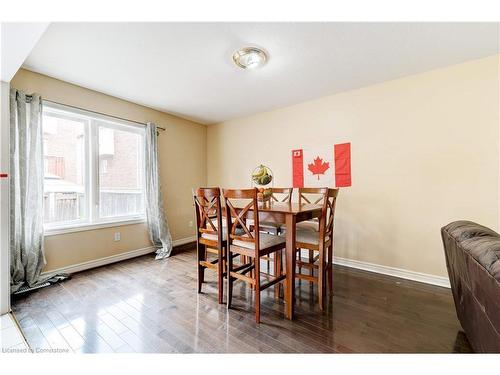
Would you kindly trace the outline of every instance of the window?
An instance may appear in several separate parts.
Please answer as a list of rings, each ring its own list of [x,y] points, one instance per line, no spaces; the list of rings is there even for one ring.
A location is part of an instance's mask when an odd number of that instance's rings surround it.
[[[134,220],[143,220],[145,211],[144,190],[144,164],[143,152],[145,131],[143,127],[128,122],[58,105],[44,103],[43,114],[44,156],[44,219],[46,230],[50,230],[88,226]]]
[[[142,175],[144,170],[141,163],[142,153],[143,135],[118,128],[112,128],[103,123],[98,123],[99,147],[99,165],[103,166],[99,170],[99,217],[106,218],[140,215],[144,212],[143,180]]]

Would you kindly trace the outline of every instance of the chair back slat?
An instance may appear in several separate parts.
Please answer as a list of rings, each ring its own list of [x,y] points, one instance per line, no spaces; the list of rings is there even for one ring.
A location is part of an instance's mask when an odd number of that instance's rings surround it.
[[[232,223],[231,224],[229,233],[234,239],[236,231],[239,225],[247,235],[251,238],[253,238],[253,236],[248,226],[247,226],[245,218],[248,211],[253,206],[253,202],[248,203],[242,210],[238,213],[232,203],[226,198],[226,206],[228,206],[231,219]],[[232,219],[236,219],[233,221]]]
[[[336,201],[338,195],[339,189],[328,189],[328,194],[325,201],[326,205],[325,235],[330,237],[333,235]]]
[[[328,192],[328,188],[299,188],[299,204],[307,203],[312,204],[323,204],[325,197]]]
[[[293,188],[272,188],[272,194],[271,199],[277,202],[283,202],[290,203],[292,198],[293,190]]]
[[[223,234],[222,233],[222,214],[220,196],[220,188],[199,188],[193,191],[193,197],[195,205],[196,221],[197,238],[200,238],[204,233],[217,236],[219,245],[222,245]]]
[[[257,195],[258,189],[255,188],[251,189],[223,189],[224,201],[225,199],[227,227],[231,229],[228,232],[228,247],[235,240],[253,243],[257,253],[259,250],[259,223],[258,212]],[[253,210],[253,217],[252,230],[246,219],[250,210]],[[237,229],[239,228],[243,229],[244,234],[237,234]],[[235,206],[235,201],[239,201],[238,210]],[[241,207],[242,202],[245,206]]]

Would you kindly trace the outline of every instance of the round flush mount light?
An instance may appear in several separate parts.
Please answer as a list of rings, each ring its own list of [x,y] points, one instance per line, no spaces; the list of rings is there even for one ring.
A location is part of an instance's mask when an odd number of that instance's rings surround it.
[[[243,69],[254,69],[260,67],[264,65],[267,59],[267,54],[261,49],[254,47],[246,47],[238,50],[233,54],[233,60],[235,64],[239,67]]]

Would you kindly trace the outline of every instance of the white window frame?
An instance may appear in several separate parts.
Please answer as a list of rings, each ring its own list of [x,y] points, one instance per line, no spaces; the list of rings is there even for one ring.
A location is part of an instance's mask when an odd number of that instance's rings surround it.
[[[140,135],[142,146],[145,142],[145,127],[141,125],[131,122],[64,105],[43,101],[43,107],[48,109],[48,111],[64,111],[76,115],[86,121],[84,133],[85,133],[84,155],[85,163],[85,170],[84,174],[86,199],[86,219],[68,222],[48,223],[44,224],[45,235],[47,236],[111,227],[141,223],[146,222],[145,212],[137,215],[127,215],[110,218],[100,218],[99,213],[99,144],[98,133],[99,127],[103,125],[113,129],[134,133]],[[143,169],[140,175],[140,179],[143,190],[145,189],[144,183],[145,179],[144,150],[140,148],[140,159],[143,164]],[[145,191],[142,198],[145,199]]]

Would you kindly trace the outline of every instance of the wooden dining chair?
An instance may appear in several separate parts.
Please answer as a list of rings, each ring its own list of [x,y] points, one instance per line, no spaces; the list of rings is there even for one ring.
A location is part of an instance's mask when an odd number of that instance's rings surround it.
[[[299,204],[306,204],[304,203],[313,204],[323,204],[325,196],[321,191],[322,188],[299,188],[298,195],[299,193]],[[313,219],[297,223],[297,229],[310,230],[317,232],[319,232],[319,218],[315,218]]]
[[[290,203],[292,199],[293,192],[293,188],[276,188],[272,188],[272,194],[270,198],[272,202],[283,203]],[[279,235],[285,227],[283,224],[281,224],[270,222],[260,222],[260,231],[274,235]],[[270,256],[262,258],[267,261],[267,269],[270,270],[270,264],[273,260]],[[247,222],[253,231],[253,219],[249,219]]]
[[[324,310],[324,298],[326,287],[326,280],[331,291],[333,287],[333,230],[336,201],[338,193],[338,189],[319,188],[301,188],[299,191],[299,203],[309,203],[322,204],[322,208],[321,215],[318,221],[318,231],[307,228],[301,228],[297,225],[296,234],[296,244],[298,257],[297,264],[300,271],[295,275],[299,279],[304,279],[318,284],[318,293],[320,309]],[[305,249],[309,250],[309,256],[308,261],[304,261],[301,256],[301,249]],[[302,274],[302,268],[309,268],[309,275]],[[317,270],[317,276],[314,275],[314,270]]]
[[[290,203],[292,198],[293,192],[293,188],[271,188],[272,194],[270,198],[271,202],[284,203]],[[279,235],[282,228],[281,224],[270,222],[260,222],[260,227],[261,231],[271,234],[275,235]],[[247,221],[251,228],[253,225],[253,218]]]
[[[299,196],[299,204],[323,204],[325,197],[324,190],[321,188],[299,188],[298,194]],[[319,233],[319,218],[314,218],[314,219],[303,221],[296,224],[296,230],[308,230]],[[309,263],[313,263],[314,254],[314,250],[309,250]],[[301,264],[298,264],[300,274],[302,270]],[[313,273],[312,268],[309,272]],[[309,284],[313,285],[312,280]]]
[[[197,188],[193,193],[196,215],[196,231],[198,278],[198,293],[201,293],[202,285],[204,282],[204,273],[206,268],[217,270],[218,280],[218,300],[221,305],[223,302],[223,280],[226,270],[226,247],[227,231],[222,220],[221,195],[219,188]],[[208,254],[214,254],[216,258],[212,260],[208,260]]]
[[[223,189],[223,194],[225,201],[226,216],[228,231],[227,241],[228,257],[227,280],[228,284],[227,299],[227,308],[231,308],[234,281],[238,279],[250,284],[255,292],[255,314],[256,322],[260,324],[260,293],[269,287],[285,280],[281,263],[282,251],[286,246],[284,237],[271,235],[260,231],[259,214],[257,199],[257,189],[234,190]],[[261,282],[261,272],[260,265],[261,259],[270,254],[274,254],[276,260],[274,264],[274,275],[265,274],[270,280],[264,283]],[[235,267],[233,263],[233,256],[241,255],[247,261]],[[253,225],[252,230],[246,221],[253,217]],[[241,235],[237,233],[238,226],[244,231]],[[237,201],[239,209],[234,206]]]

